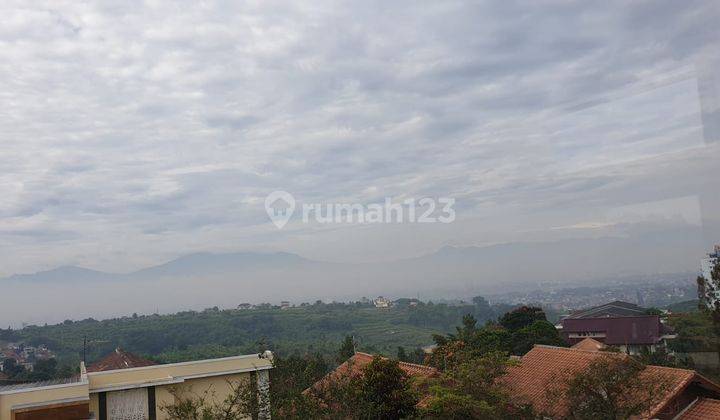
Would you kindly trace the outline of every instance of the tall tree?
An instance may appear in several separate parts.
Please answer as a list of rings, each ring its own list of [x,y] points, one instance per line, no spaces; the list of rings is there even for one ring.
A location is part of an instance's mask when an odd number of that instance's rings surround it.
[[[22,365],[18,365],[15,359],[10,358],[6,358],[3,362],[3,372],[11,378],[20,375],[26,370]]]
[[[558,346],[565,346],[567,345],[560,335],[556,327],[550,322],[542,320],[536,320],[531,324],[518,330],[513,333],[512,342],[512,346],[511,353],[517,355],[523,355],[533,348],[534,345],[539,344]]]
[[[415,406],[418,401],[410,386],[410,378],[399,366],[397,361],[375,357],[372,362],[364,368],[360,389],[365,413],[367,418],[382,419],[397,419],[406,418],[415,412]]]
[[[545,313],[540,307],[534,307],[523,306],[505,314],[499,319],[499,324],[511,331],[515,331],[528,326],[532,324],[536,321],[547,321]]]
[[[409,358],[405,349],[403,346],[398,346],[397,351],[397,359],[402,362],[409,362]]]
[[[346,335],[338,351],[338,362],[341,363],[347,360],[355,354],[355,345],[354,340],[352,335]]]
[[[503,352],[491,352],[479,357],[461,350],[456,357],[457,362],[442,373],[441,377],[431,380],[430,386],[431,395],[424,403],[420,413],[421,418],[465,419],[470,418],[497,419],[514,419],[533,418],[532,411],[529,407],[514,407],[510,402],[509,395],[504,387],[497,380],[505,373],[507,368],[513,364]]]
[[[711,272],[711,279],[706,279],[701,276],[697,278],[699,300],[700,310],[709,311],[716,329],[716,333],[720,336],[720,300],[718,300],[718,295],[720,295],[720,262],[716,258],[713,262],[714,266]]]
[[[340,371],[336,371],[325,379],[309,389],[307,399],[313,406],[305,411],[313,414],[312,418],[325,419],[386,419],[391,420],[412,417],[415,413],[415,407],[418,401],[416,396],[411,387],[411,379],[399,366],[399,361],[375,357],[372,361],[361,369],[348,369]]]

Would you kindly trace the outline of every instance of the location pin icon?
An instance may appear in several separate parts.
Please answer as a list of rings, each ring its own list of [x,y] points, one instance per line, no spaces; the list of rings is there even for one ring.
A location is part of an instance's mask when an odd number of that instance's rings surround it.
[[[295,210],[296,204],[294,197],[289,193],[285,191],[274,191],[265,198],[265,208],[269,217],[273,224],[275,224],[278,229],[282,229],[287,223]]]

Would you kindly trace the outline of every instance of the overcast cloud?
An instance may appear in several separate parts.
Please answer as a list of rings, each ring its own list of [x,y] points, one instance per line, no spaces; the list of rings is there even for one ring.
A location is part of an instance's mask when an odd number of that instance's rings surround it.
[[[720,7],[716,1],[569,2],[565,1],[406,1],[80,2],[2,2],[0,14],[0,275],[35,271],[69,263],[121,273],[195,251],[282,250],[331,261],[371,261],[420,255],[446,244],[471,245],[617,232],[612,227],[650,221],[701,225],[718,216],[718,139],[720,123],[718,60]],[[456,197],[458,221],[453,225],[401,226],[305,226],[296,218],[280,232],[266,218],[263,198],[273,190],[289,190],[300,202],[380,202],[385,197]]]

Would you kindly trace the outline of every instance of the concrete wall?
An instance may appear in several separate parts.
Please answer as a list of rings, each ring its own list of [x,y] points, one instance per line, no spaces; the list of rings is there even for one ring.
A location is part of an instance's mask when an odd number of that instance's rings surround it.
[[[157,420],[168,420],[167,414],[162,410],[162,406],[174,404],[174,398],[171,391],[174,386],[183,394],[189,396],[201,396],[206,392],[209,399],[214,402],[221,402],[230,394],[231,390],[230,383],[234,384],[239,383],[246,383],[251,377],[250,373],[239,374],[213,377],[209,378],[199,378],[186,381],[181,384],[156,387]]]
[[[70,401],[89,401],[90,411],[99,417],[99,393],[104,392],[109,393],[122,390],[155,387],[157,419],[167,419],[167,415],[161,410],[161,406],[173,404],[175,400],[169,391],[174,387],[193,395],[203,395],[206,391],[209,399],[219,402],[225,399],[232,390],[228,382],[236,383],[250,380],[252,373],[256,373],[259,378],[267,379],[267,370],[273,367],[271,358],[261,358],[255,355],[188,362],[100,372],[92,372],[82,376],[83,382],[38,388],[30,388],[0,392],[0,420],[12,420],[12,408],[36,405],[47,405]]]
[[[71,401],[80,401],[89,399],[89,391],[87,383],[76,383],[33,389],[27,389],[15,392],[3,392],[0,396],[0,420],[12,420],[12,412],[13,408],[35,406],[51,405],[57,403]]]

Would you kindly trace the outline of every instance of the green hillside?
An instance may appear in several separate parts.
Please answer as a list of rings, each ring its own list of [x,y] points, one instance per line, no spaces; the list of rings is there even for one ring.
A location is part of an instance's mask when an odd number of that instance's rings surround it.
[[[57,353],[61,363],[76,363],[81,357],[84,338],[88,339],[87,360],[91,362],[118,347],[165,362],[171,362],[254,352],[268,348],[283,355],[298,353],[317,352],[328,355],[336,351],[339,343],[345,335],[352,334],[361,349],[391,355],[401,346],[411,349],[432,344],[432,334],[448,332],[461,323],[462,315],[471,313],[482,322],[494,318],[508,310],[506,305],[490,307],[484,300],[478,300],[476,305],[451,306],[443,304],[421,303],[415,307],[406,306],[380,309],[364,304],[320,303],[285,309],[274,308],[266,305],[260,309],[244,310],[229,310],[207,309],[201,312],[190,311],[169,315],[132,316],[99,321],[91,319],[46,326],[28,326],[21,330],[0,330],[0,340],[19,341],[33,345],[44,344]]]

